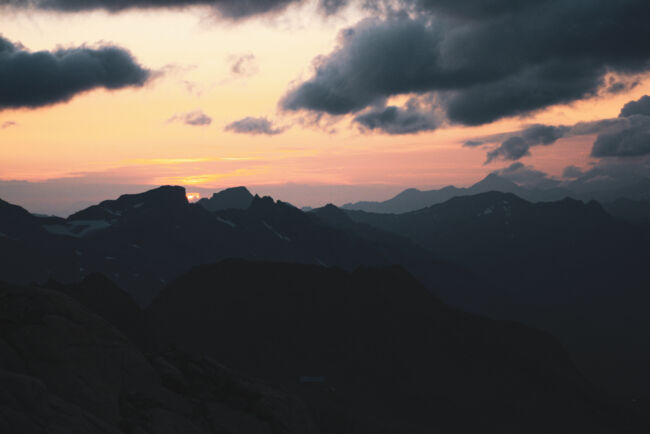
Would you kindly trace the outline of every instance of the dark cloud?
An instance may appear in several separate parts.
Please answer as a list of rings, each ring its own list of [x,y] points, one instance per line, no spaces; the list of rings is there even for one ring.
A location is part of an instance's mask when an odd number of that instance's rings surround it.
[[[329,56],[317,59],[315,63],[316,71],[314,77],[288,93],[281,102],[282,107],[288,110],[296,110],[303,109],[337,115],[360,111],[368,106],[380,103],[387,96],[410,92],[418,83],[423,90],[426,86],[419,84],[429,81],[429,71],[433,71],[435,67],[436,48],[442,35],[432,27],[423,22],[406,19],[384,20],[366,19],[353,28],[345,30],[340,34],[341,47]]]
[[[464,18],[479,19],[487,19],[500,16],[506,14],[520,13],[524,10],[533,8],[535,5],[551,3],[551,1],[543,0],[461,0],[403,0],[402,3],[413,6],[416,10],[423,11],[430,11],[447,14],[453,16]]]
[[[385,106],[375,107],[355,117],[355,121],[360,125],[363,130],[379,130],[385,133],[394,135],[419,133],[418,132],[435,130],[440,124],[434,113],[432,108],[426,104],[424,105],[415,99],[410,99],[402,108],[394,106]]]
[[[531,147],[551,145],[561,138],[597,134],[591,153],[592,157],[637,157],[650,154],[650,97],[646,95],[635,101],[630,101],[622,108],[619,117],[588,122],[580,122],[571,126],[557,126],[536,124],[519,131],[476,138],[465,142],[463,146],[474,147],[484,145],[498,144],[487,152],[486,165],[496,160],[515,161],[530,154]]]
[[[636,115],[632,115],[625,118],[628,122],[627,127],[617,131],[600,134],[594,142],[591,155],[595,157],[636,157],[650,154],[650,116]]]
[[[350,2],[347,0],[320,0],[319,5],[322,11],[323,11],[328,15],[334,14],[347,5]]]
[[[222,17],[236,20],[258,15],[280,12],[290,5],[303,3],[305,0],[0,0],[0,6],[8,6],[14,8],[39,9],[50,10],[62,12],[78,12],[96,10],[105,10],[111,12],[117,12],[129,9],[180,8],[196,6],[205,6],[213,8]],[[335,13],[348,2],[345,0],[320,0],[319,4],[322,11],[327,14]]]
[[[238,120],[227,125],[223,130],[238,133],[256,135],[276,135],[285,131],[286,127],[277,127],[265,117],[245,117],[245,118]]]
[[[583,170],[576,166],[572,165],[565,167],[562,174],[562,177],[568,179],[574,179],[582,177],[584,174]]]
[[[644,94],[639,100],[635,101],[630,101],[624,105],[620,112],[619,117],[628,117],[634,115],[641,115],[650,116],[650,96]]]
[[[523,138],[518,136],[514,136],[507,139],[498,147],[487,153],[487,158],[485,164],[488,164],[496,159],[511,160],[517,160],[525,156],[531,155],[529,150],[531,145]]]
[[[620,82],[615,82],[608,85],[607,92],[610,93],[620,93],[628,89],[627,88],[625,84],[626,83]]]
[[[577,192],[585,192],[601,190],[609,190],[623,187],[627,185],[633,184],[650,177],[650,156],[645,156],[631,159],[619,158],[600,160],[592,167],[585,171],[576,179],[568,184],[568,187]]]
[[[236,55],[230,56],[230,70],[233,75],[241,77],[247,77],[253,75],[258,72],[255,55],[248,53],[250,54]]]
[[[520,162],[516,162],[504,168],[492,172],[492,173],[509,180],[523,187],[544,189],[556,187],[560,185],[560,181],[549,177],[547,173],[537,170],[532,166],[527,166]]]
[[[176,114],[167,120],[167,122],[174,122],[178,121],[182,122],[187,125],[194,126],[209,126],[212,122],[212,118],[204,113],[202,110],[196,110],[191,112]]]
[[[503,141],[500,146],[488,152],[487,157],[486,164],[498,159],[507,160],[517,160],[525,156],[530,155],[530,147],[542,145],[546,146],[554,143],[559,139],[563,137],[570,131],[570,127],[560,126],[553,126],[536,124],[528,127],[515,136],[510,137]]]
[[[113,90],[131,86],[143,86],[152,75],[151,71],[139,65],[128,51],[122,48],[108,45],[94,48],[84,46],[76,48],[62,49],[51,51],[30,52],[23,47],[0,37],[0,109],[27,107],[34,108],[67,101],[76,95],[97,88]]]
[[[502,117],[523,115],[559,103],[566,103],[595,95],[608,85],[609,73],[624,77],[650,70],[650,28],[647,24],[650,8],[648,0],[591,1],[539,0],[535,1],[477,0],[462,1],[442,0],[401,0],[407,12],[389,14],[383,18],[368,19],[341,33],[339,47],[330,54],[316,59],[314,76],[289,91],[280,102],[285,110],[306,110],[337,115],[359,112],[390,96],[413,93],[436,92],[450,122],[470,125],[489,123]]]
[[[627,102],[621,110],[619,117],[615,120],[611,120],[612,124],[616,120],[616,128],[612,128],[608,131],[602,132],[597,138],[593,145],[591,155],[595,157],[637,157],[650,155],[650,96],[644,95],[639,100]]]
[[[14,126],[15,126],[18,124],[14,121],[5,121],[0,124],[0,129],[5,129]]]
[[[628,91],[640,84],[640,80],[636,79],[632,79],[624,78],[620,77],[610,76],[607,82],[607,88],[605,89],[606,93],[612,94],[616,94]]]
[[[617,189],[632,185],[650,177],[650,156],[633,159],[604,159],[595,163],[590,167],[584,170],[574,166],[569,166],[565,168],[562,175],[563,181],[558,180],[544,172],[536,169],[532,166],[517,162],[513,163],[509,166],[492,172],[523,187],[537,189],[545,189],[561,187],[579,194]]]

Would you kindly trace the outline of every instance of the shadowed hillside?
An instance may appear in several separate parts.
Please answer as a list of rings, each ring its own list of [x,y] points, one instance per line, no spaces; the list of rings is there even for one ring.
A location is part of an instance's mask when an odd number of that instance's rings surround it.
[[[645,368],[650,361],[650,351],[645,343],[650,337],[650,323],[644,309],[650,301],[646,273],[650,244],[645,232],[639,227],[618,220],[606,213],[595,201],[587,204],[571,199],[545,203],[531,203],[511,194],[491,192],[478,195],[460,197],[421,210],[397,215],[346,211],[351,220],[405,236],[436,255],[445,257],[467,268],[483,280],[506,290],[501,308],[493,311],[494,305],[479,306],[474,299],[464,299],[453,294],[440,293],[442,298],[452,300],[458,306],[499,317],[519,320],[534,326],[543,328],[562,338],[583,367],[600,381],[607,381],[611,388],[648,397],[650,379]]]
[[[461,313],[444,305],[400,267],[362,268],[352,272],[316,266],[273,263],[255,263],[233,260],[194,269],[167,287],[148,309],[152,326],[161,336],[162,342],[195,354],[205,353],[238,369],[279,384],[299,394],[315,412],[317,420],[326,432],[346,433],[373,432],[485,432],[624,432],[617,411],[581,377],[558,342],[549,336],[514,323],[495,321]]]

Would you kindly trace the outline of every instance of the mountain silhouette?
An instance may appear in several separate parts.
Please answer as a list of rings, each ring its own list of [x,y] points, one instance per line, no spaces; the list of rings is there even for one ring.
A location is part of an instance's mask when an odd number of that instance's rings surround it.
[[[512,194],[492,192],[471,196],[456,197],[444,203],[404,214],[386,214],[345,211],[352,220],[405,236],[437,255],[441,255],[467,268],[481,279],[506,291],[498,294],[502,302],[499,309],[440,292],[440,296],[463,308],[497,317],[519,320],[531,325],[545,329],[560,337],[591,376],[621,391],[647,396],[650,385],[650,377],[643,366],[650,362],[650,349],[643,343],[650,338],[650,323],[643,307],[650,301],[645,276],[649,255],[647,234],[641,228],[615,219],[595,202],[585,203],[570,199],[554,202],[531,203]],[[623,365],[625,374],[619,374]]]
[[[152,326],[164,343],[194,355],[205,354],[233,368],[268,381],[298,394],[314,412],[315,420],[324,432],[341,433],[375,432],[458,433],[626,432],[626,423],[618,419],[624,414],[583,379],[557,340],[545,334],[511,322],[494,321],[460,312],[444,305],[401,267],[361,268],[351,272],[322,266],[230,260],[196,268],[167,286],[147,310]]]
[[[472,312],[523,323],[549,331],[560,338],[582,371],[592,380],[628,396],[646,397],[650,382],[646,368],[650,355],[646,344],[650,328],[644,309],[648,302],[645,272],[648,256],[648,232],[642,227],[610,216],[599,204],[568,199],[554,202],[532,203],[511,194],[493,192],[454,198],[444,203],[405,214],[381,214],[342,210],[331,205],[305,213],[290,204],[255,195],[247,208],[229,208],[211,212],[200,204],[187,203],[184,188],[167,186],[139,194],[127,195],[90,207],[66,219],[33,216],[21,208],[2,202],[0,208],[0,280],[25,284],[55,280],[63,283],[68,296],[84,290],[76,283],[98,271],[110,280],[95,282],[92,288],[120,287],[141,306],[147,306],[169,282],[198,265],[214,263],[230,258],[318,265],[352,271],[361,266],[385,266],[399,263],[432,293],[450,305]],[[88,292],[78,301],[94,309],[137,342],[142,342],[140,335],[148,333],[139,320],[128,320],[134,310],[116,296],[104,300],[106,292]]]
[[[449,186],[439,189],[424,191],[412,188],[401,192],[393,198],[382,202],[363,202],[349,203],[342,206],[342,209],[381,213],[401,213],[413,211],[446,201],[455,197],[473,195],[486,192],[495,191],[515,194],[520,197],[534,201],[550,201],[559,200],[569,196],[577,196],[577,194],[562,188],[540,189],[529,189],[519,186],[513,182],[496,174],[489,174],[482,180],[467,188],[460,188]]]
[[[458,196],[466,196],[493,191],[504,193],[511,193],[531,202],[541,202],[558,201],[568,197],[585,201],[597,200],[602,203],[611,202],[619,198],[626,198],[634,200],[650,200],[650,177],[638,182],[612,189],[602,190],[594,189],[577,182],[567,182],[561,185],[545,188],[529,188],[521,186],[495,173],[491,173],[480,181],[467,188],[460,188],[449,186],[439,189],[424,191],[412,188],[405,190],[389,200],[378,202],[365,202],[347,203],[341,207],[345,209],[379,213],[403,213],[417,210],[441,203]]]
[[[249,192],[247,188],[242,186],[243,187],[237,187],[229,188],[213,194],[210,199],[202,198],[197,203],[205,208],[209,211],[218,211],[228,209],[247,209],[253,200],[253,195]]]
[[[644,224],[645,223],[650,222],[650,201],[646,200],[634,200],[621,197],[612,202],[604,203],[603,206],[608,213],[622,220],[631,222]]]
[[[466,273],[453,267],[403,237],[375,230],[368,234],[344,226],[335,227],[312,213],[305,213],[289,204],[266,197],[254,196],[246,209],[229,208],[217,211],[208,211],[203,205],[188,203],[183,188],[166,186],[140,194],[122,196],[85,209],[65,219],[35,217],[18,207],[11,208],[12,213],[18,213],[33,230],[34,238],[0,238],[0,250],[14,261],[0,264],[0,276],[6,280],[24,283],[53,279],[64,282],[75,282],[94,272],[101,272],[127,291],[141,305],[146,305],[166,283],[196,265],[213,262],[232,257],[318,264],[353,269],[360,265],[384,265],[401,263],[428,283],[468,288],[469,293],[482,293],[481,284],[475,280],[466,285]]]

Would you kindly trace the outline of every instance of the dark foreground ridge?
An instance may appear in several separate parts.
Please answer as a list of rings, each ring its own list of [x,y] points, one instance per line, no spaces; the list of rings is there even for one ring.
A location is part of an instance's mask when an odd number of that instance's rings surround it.
[[[108,322],[62,292],[45,288],[8,286],[2,283],[0,290],[2,305],[0,312],[0,432],[22,434],[131,434],[188,433],[193,434],[224,433],[242,434],[255,433],[317,434],[308,411],[297,397],[237,373],[207,357],[196,357],[175,351],[144,354],[135,344]],[[112,307],[120,309],[119,302],[121,295],[117,295]],[[95,280],[84,285],[101,283]],[[82,295],[74,290],[72,295]]]
[[[362,268],[352,272],[318,266],[230,260],[196,268],[170,284],[146,311],[139,311],[146,324],[122,323],[119,330],[105,319],[137,307],[117,288],[96,275],[74,287],[49,283],[56,288],[1,286],[2,307],[0,425],[4,432],[131,433],[340,433],[623,433],[643,432],[637,408],[612,401],[583,379],[555,338],[515,323],[490,320],[448,308],[400,267]],[[101,293],[106,304],[92,308],[83,291]]]
[[[141,315],[141,306],[148,306],[167,285],[199,264],[212,264],[234,257],[258,261],[271,261],[325,267],[347,275],[361,267],[378,267],[399,264],[445,304],[492,318],[518,321],[558,337],[582,375],[592,383],[637,403],[650,397],[650,346],[650,318],[646,312],[650,297],[647,287],[647,264],[650,257],[650,223],[645,217],[645,201],[611,203],[616,209],[570,199],[535,204],[511,194],[492,192],[453,198],[441,204],[403,214],[377,214],[343,210],[331,205],[305,213],[289,204],[266,197],[253,196],[241,187],[215,194],[222,209],[210,211],[202,204],[188,203],[182,187],[166,186],[139,194],[127,195],[90,207],[66,219],[35,216],[16,206],[0,201],[0,279],[20,285],[47,282],[50,287],[75,298],[128,335],[144,351],[156,353],[151,326]],[[305,384],[320,384],[327,375],[306,370],[300,373],[292,372],[292,380],[303,378]],[[236,369],[256,375],[255,370],[224,353],[215,359]],[[271,295],[283,290],[283,280],[256,283]],[[329,307],[323,321],[333,323],[345,313]],[[250,201],[247,207],[221,200],[230,194]],[[342,277],[330,286],[355,286]],[[312,339],[302,335],[292,343],[297,347]],[[270,380],[288,389],[286,377]],[[178,296],[178,306],[196,301]],[[276,316],[290,317],[296,313],[277,310]],[[345,294],[339,294],[336,302],[345,305]],[[395,359],[391,352],[376,357]],[[318,285],[305,278],[304,287]],[[406,376],[398,369],[388,375]],[[372,367],[376,362],[369,358],[363,362]],[[458,359],[475,357],[469,351]],[[191,310],[184,313],[192,324]],[[214,327],[206,326],[210,333],[216,333]],[[320,354],[326,361],[330,353]]]

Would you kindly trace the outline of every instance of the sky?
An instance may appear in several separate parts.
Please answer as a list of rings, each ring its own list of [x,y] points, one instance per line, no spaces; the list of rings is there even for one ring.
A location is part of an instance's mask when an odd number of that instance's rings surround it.
[[[650,3],[644,0],[601,1],[519,0],[398,0],[394,1],[298,0],[89,0],[0,0],[0,197],[40,213],[65,214],[95,202],[165,184],[181,185],[204,196],[230,186],[247,185],[254,193],[269,194],[300,206],[386,199],[408,187],[426,189],[447,185],[468,186],[493,171],[533,186],[573,182],[600,187],[649,175],[650,129],[650,95]]]

